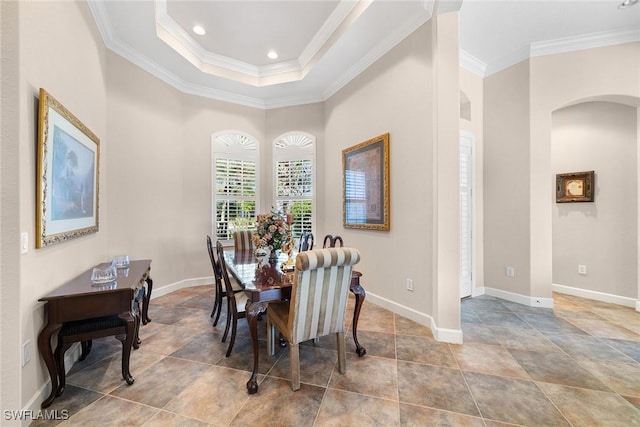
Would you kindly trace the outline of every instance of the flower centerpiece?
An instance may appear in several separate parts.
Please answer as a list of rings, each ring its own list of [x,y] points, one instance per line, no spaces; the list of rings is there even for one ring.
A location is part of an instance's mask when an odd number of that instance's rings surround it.
[[[269,249],[270,253],[270,258],[277,258],[277,251],[281,249],[283,245],[289,240],[289,234],[285,217],[279,212],[273,211],[267,214],[258,214],[256,222],[256,230],[253,234],[252,239],[255,246],[259,248]]]

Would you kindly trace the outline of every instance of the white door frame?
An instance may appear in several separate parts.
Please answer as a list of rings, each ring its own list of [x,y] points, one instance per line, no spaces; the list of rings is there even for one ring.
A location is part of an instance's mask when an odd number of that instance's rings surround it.
[[[467,184],[469,191],[467,207],[469,233],[467,245],[462,245],[462,239],[466,237],[463,231],[463,223],[462,218],[464,218],[463,203],[460,204],[461,223],[460,237],[461,235],[460,246],[461,261],[460,266],[460,281],[459,285],[461,298],[471,296],[473,291],[475,280],[475,230],[474,191],[475,187],[474,176],[474,148],[475,138],[473,134],[465,131],[460,131],[460,155],[462,164],[462,155],[465,150],[469,152],[467,179]],[[464,247],[468,247],[469,265],[469,279],[464,279],[463,264],[462,259]],[[462,175],[460,181],[462,185]]]

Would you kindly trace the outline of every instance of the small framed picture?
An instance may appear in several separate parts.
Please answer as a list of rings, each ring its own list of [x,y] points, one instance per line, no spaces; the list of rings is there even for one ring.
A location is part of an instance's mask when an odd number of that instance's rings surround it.
[[[587,171],[585,172],[579,172],[559,174],[556,175],[556,203],[579,202],[594,202],[594,171]]]

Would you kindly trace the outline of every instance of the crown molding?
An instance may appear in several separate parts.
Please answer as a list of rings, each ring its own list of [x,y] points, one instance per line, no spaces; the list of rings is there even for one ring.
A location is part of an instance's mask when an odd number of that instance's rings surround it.
[[[479,77],[483,78],[485,75],[487,67],[487,64],[481,61],[464,50],[460,49],[459,55],[460,63],[460,67],[470,72]]]
[[[371,4],[372,0],[354,2],[347,0],[341,0],[340,2],[297,59],[259,66],[207,51],[167,13],[167,0],[155,0],[156,35],[179,54],[202,72],[257,87],[297,81],[301,80],[339,38]]]
[[[576,51],[640,41],[640,28],[626,28],[620,30],[600,32],[580,36],[564,38],[554,40],[532,43],[531,46],[531,57]]]
[[[433,10],[433,1],[424,1],[424,12],[416,15],[414,19],[410,20],[403,26],[399,27],[374,48],[358,62],[351,67],[330,86],[324,92],[322,98],[325,100],[331,97],[385,54],[431,18]]]
[[[564,38],[533,43],[528,46],[524,46],[517,50],[488,63],[483,77],[489,76],[530,58],[562,53],[566,53],[596,48],[640,41],[640,29],[634,28],[626,28],[618,30],[594,33],[573,37]]]

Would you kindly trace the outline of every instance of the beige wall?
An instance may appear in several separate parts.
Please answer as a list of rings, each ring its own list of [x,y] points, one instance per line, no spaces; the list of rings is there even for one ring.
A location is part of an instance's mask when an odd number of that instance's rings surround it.
[[[0,194],[0,379],[0,408],[20,408],[22,399],[20,342],[22,338],[20,300],[20,256],[18,251],[19,243],[20,218],[19,199],[20,191],[19,184],[20,166],[19,162],[20,136],[19,112],[17,106],[20,98],[19,89],[19,73],[18,2],[0,2],[0,183],[2,190]]]
[[[529,185],[529,159],[527,154],[529,150],[529,84],[530,78],[529,61],[525,61],[485,79],[484,90],[484,249],[485,264],[484,279],[486,286],[523,295],[529,295]],[[515,277],[507,277],[505,271],[506,266],[515,267]]]
[[[607,102],[588,102],[554,111],[552,118],[551,156],[552,158],[552,174],[595,170],[595,201],[591,203],[555,203],[552,208],[553,216],[553,283],[578,288],[635,299],[637,295],[637,258],[638,252],[637,229],[637,206],[638,200],[637,171],[637,109],[626,105]],[[587,265],[587,275],[578,274],[578,264]]]
[[[15,367],[22,372],[22,404],[32,398],[49,377],[37,350],[37,336],[43,324],[44,309],[38,299],[67,280],[106,258],[109,229],[109,191],[108,182],[111,172],[106,167],[109,163],[109,146],[107,142],[105,62],[105,50],[92,17],[86,4],[71,2],[19,2],[19,41],[20,67],[18,112],[19,116],[19,187],[20,231],[29,232],[29,252],[20,257],[20,335],[12,345],[20,353],[20,343],[31,340],[32,361],[23,368]],[[100,154],[99,203],[102,208],[99,213],[100,232],[63,243],[35,250],[36,197],[36,158],[38,90],[43,87],[101,139]]]
[[[432,25],[429,21],[326,102],[324,155],[326,168],[323,179],[324,193],[320,197],[326,201],[319,209],[319,216],[323,218],[326,231],[342,235],[346,244],[358,248],[363,256],[357,270],[365,272],[362,281],[368,293],[374,294],[384,302],[402,307],[424,323],[431,312],[433,288],[431,283],[433,250],[433,114],[433,81],[431,41]],[[342,150],[386,132],[390,132],[390,207],[391,228],[390,232],[343,229],[341,155]],[[407,291],[404,284],[407,278],[414,279],[414,292]]]
[[[640,103],[640,42],[532,58],[486,78],[484,89],[484,134],[485,272],[485,286],[531,298],[532,302],[551,297],[552,269],[552,209],[554,198],[553,188],[555,176],[552,172],[551,157],[552,114],[557,109],[580,102],[592,100],[620,100],[637,108]],[[510,280],[504,276],[504,267],[514,264],[516,277]]]

